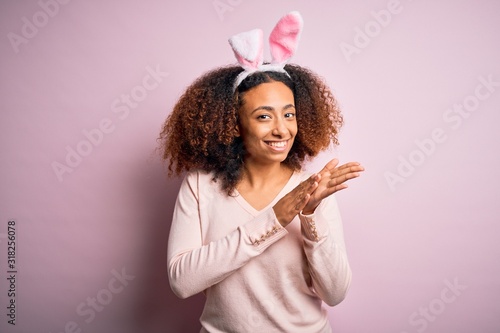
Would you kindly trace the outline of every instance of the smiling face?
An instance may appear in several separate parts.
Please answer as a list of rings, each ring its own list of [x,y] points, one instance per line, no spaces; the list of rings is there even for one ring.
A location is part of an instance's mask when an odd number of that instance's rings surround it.
[[[245,92],[243,99],[243,103],[239,111],[239,124],[237,130],[243,141],[247,153],[245,156],[245,163],[267,164],[280,163],[285,160],[293,144],[297,131],[296,110],[295,110],[293,93],[284,83],[277,81],[273,81],[268,83],[263,83]]]

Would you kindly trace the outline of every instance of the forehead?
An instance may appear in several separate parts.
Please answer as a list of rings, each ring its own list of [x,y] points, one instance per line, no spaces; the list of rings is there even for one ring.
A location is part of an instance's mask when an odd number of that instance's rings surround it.
[[[280,107],[291,104],[294,105],[294,98],[292,90],[287,86],[283,83],[278,81],[272,81],[274,82],[263,83],[251,89],[246,92],[243,98],[243,108],[253,108],[264,105],[269,106],[276,107]]]

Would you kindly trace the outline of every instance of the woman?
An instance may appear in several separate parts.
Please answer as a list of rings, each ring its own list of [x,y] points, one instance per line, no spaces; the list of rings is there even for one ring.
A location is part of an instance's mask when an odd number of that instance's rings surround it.
[[[262,64],[261,55],[246,58],[234,36],[231,42],[240,66],[218,68],[204,75],[193,83],[180,98],[166,122],[160,135],[164,158],[168,160],[170,173],[187,172],[178,194],[168,244],[168,270],[171,287],[176,295],[183,298],[202,292],[206,295],[206,303],[200,320],[203,332],[331,332],[323,302],[333,307],[343,300],[350,283],[351,273],[345,250],[341,220],[333,193],[346,188],[345,181],[357,177],[363,169],[356,161],[340,166],[335,158],[319,172],[308,177],[301,171],[304,161],[336,143],[342,117],[330,90],[318,76],[301,66],[285,64],[295,50],[302,23],[300,16],[294,11],[280,21],[271,35],[272,64]],[[256,42],[255,49],[262,50],[259,39],[260,32],[242,37]],[[290,52],[282,52],[285,43]]]

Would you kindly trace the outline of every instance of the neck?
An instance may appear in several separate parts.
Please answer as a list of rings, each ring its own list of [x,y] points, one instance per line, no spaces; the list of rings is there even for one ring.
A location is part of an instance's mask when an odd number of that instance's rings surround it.
[[[286,166],[281,163],[274,163],[276,164],[266,165],[244,164],[243,169],[243,174],[242,181],[252,188],[263,188],[271,184],[282,181],[289,178],[293,172],[290,168]]]

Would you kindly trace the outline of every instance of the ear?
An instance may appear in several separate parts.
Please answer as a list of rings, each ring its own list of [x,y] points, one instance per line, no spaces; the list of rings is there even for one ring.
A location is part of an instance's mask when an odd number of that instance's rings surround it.
[[[269,38],[270,48],[273,60],[272,63],[285,64],[293,55],[296,51],[303,26],[303,19],[299,12],[293,11],[281,18],[271,33]]]
[[[255,29],[250,31],[244,32],[233,36],[228,40],[231,46],[238,62],[245,70],[256,71],[263,62],[263,33],[261,29]]]
[[[236,137],[240,137],[241,136],[240,131],[240,126],[241,125],[237,124],[234,129],[233,135]]]

